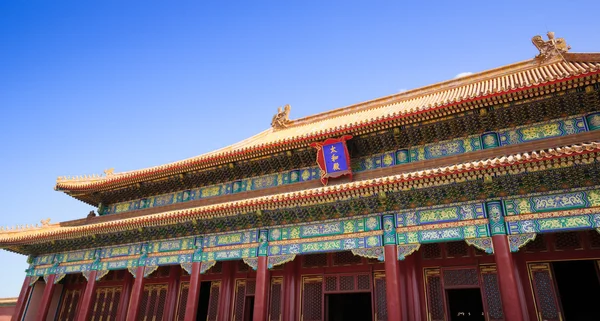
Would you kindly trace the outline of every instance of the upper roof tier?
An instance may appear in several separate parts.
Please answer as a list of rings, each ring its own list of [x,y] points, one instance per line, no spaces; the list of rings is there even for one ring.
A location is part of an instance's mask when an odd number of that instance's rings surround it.
[[[600,72],[600,53],[568,53],[569,48],[562,39],[555,39],[553,33],[548,33],[549,40],[545,41],[539,36],[533,37],[533,42],[540,52],[535,58],[456,79],[446,81],[396,94],[310,116],[294,120],[289,120],[289,105],[273,116],[272,127],[254,136],[232,145],[195,157],[163,165],[132,171],[116,173],[108,169],[103,176],[97,175],[72,178],[58,177],[55,189],[75,194],[99,191],[201,169],[290,149],[304,147],[315,141],[344,134],[354,134],[378,128],[386,124],[400,123],[408,119],[415,121],[429,119],[432,112],[450,112],[466,103],[480,101],[493,97],[512,94],[535,88],[586,76]]]

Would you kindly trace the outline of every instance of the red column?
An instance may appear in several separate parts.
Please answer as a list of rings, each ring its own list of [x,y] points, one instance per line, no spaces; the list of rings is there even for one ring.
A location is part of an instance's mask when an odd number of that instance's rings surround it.
[[[386,299],[388,316],[388,320],[401,320],[402,317],[400,291],[400,276],[397,255],[397,249],[396,245],[384,245],[385,257],[385,264],[386,286]]]
[[[417,271],[419,270],[417,263],[417,258],[414,253],[406,258],[407,270],[407,286],[409,294],[409,320],[421,320],[421,310],[419,284]]]
[[[188,296],[186,305],[185,316],[185,321],[195,321],[197,316],[198,304],[200,292],[201,280],[201,276],[200,272],[201,268],[201,262],[193,262],[192,267]]]
[[[174,265],[170,267],[169,279],[167,293],[166,310],[164,320],[168,321],[172,321],[175,319],[176,309],[176,305],[179,287],[179,280],[181,272],[181,268],[180,265]]]
[[[234,261],[227,261],[222,263],[222,278],[221,287],[219,295],[219,308],[218,319],[222,321],[230,321],[232,313],[231,304],[233,296],[233,288],[234,286],[233,281],[235,269]]]
[[[29,297],[30,289],[29,283],[31,282],[31,277],[27,276],[26,276],[21,289],[11,320],[14,321],[21,320],[26,304],[24,303],[26,302],[28,297]]]
[[[494,254],[498,272],[499,286],[502,301],[502,305],[506,321],[523,321],[522,309],[512,255],[510,251],[507,235],[500,234],[492,236],[492,241],[494,249]]]
[[[126,321],[126,315],[128,307],[133,281],[133,277],[131,273],[126,269],[123,282],[123,286],[122,293],[119,304],[117,314],[115,320],[120,321]]]
[[[78,309],[79,311],[76,320],[88,320],[90,315],[92,302],[94,293],[95,292],[97,283],[96,284],[97,271],[94,270],[89,274],[85,290]]]
[[[253,321],[265,321],[267,317],[268,313],[268,300],[270,280],[269,273],[267,266],[267,256],[258,256],[258,265],[256,279],[256,285],[254,307]]]
[[[144,275],[144,265],[137,268],[134,284],[133,284],[131,296],[127,313],[127,320],[137,320],[138,315],[141,296],[143,291]]]
[[[297,269],[296,271],[297,261],[292,261],[285,264],[284,267],[283,292],[283,311],[282,315],[283,320],[288,321],[295,321],[296,315],[296,292],[298,288],[296,285],[297,283]]]
[[[55,286],[54,282],[56,275],[53,274],[48,276],[46,284],[44,290],[36,319],[38,321],[45,321],[47,317],[52,299]]]

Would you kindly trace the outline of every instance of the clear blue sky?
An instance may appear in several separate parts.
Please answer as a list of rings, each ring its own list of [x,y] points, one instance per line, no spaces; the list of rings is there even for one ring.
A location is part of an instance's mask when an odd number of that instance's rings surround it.
[[[532,36],[553,30],[577,51],[600,51],[600,34],[596,31],[600,1],[578,1],[576,6],[563,1],[483,1],[465,2],[345,1],[95,1],[0,1],[0,137],[2,173],[0,183],[0,225],[34,224],[47,217],[56,222],[84,217],[92,208],[52,189],[57,176],[99,173],[112,166],[118,172],[162,164],[201,154],[235,142],[268,128],[277,107],[292,104],[291,118],[297,118],[452,78],[462,72],[475,72],[531,58],[537,53],[530,40]],[[25,257],[0,250],[0,297],[17,296],[24,277]]]

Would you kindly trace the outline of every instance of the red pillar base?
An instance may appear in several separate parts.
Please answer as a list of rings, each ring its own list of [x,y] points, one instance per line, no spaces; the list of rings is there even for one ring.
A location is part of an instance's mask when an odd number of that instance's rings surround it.
[[[499,288],[501,296],[503,310],[506,321],[523,321],[524,319],[522,313],[521,300],[519,294],[517,279],[515,272],[512,254],[511,255],[507,235],[495,235],[491,237],[494,249],[494,253],[498,274],[499,284]]]
[[[268,305],[268,293],[270,281],[269,272],[267,266],[267,256],[258,256],[258,264],[256,280],[256,285],[254,307],[253,317],[253,321],[265,321],[268,313],[267,309]]]
[[[190,279],[190,284],[186,306],[185,315],[184,321],[195,321],[197,316],[198,304],[200,292],[201,280],[201,276],[200,272],[201,268],[201,262],[193,262],[192,265],[192,269]]]
[[[388,320],[401,320],[402,317],[400,291],[400,275],[398,262],[396,245],[384,245],[385,257],[385,264],[386,286],[386,299],[388,316]]]

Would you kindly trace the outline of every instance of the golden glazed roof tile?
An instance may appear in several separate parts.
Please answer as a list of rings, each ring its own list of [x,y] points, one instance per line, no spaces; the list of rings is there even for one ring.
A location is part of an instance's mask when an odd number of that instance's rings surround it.
[[[538,59],[534,59],[408,91],[359,104],[338,109],[288,122],[285,128],[277,129],[271,128],[238,143],[198,156],[168,164],[137,170],[101,176],[70,178],[59,177],[55,189],[71,191],[82,191],[112,186],[124,181],[132,183],[182,172],[204,168],[240,159],[244,154],[253,153],[254,156],[268,153],[270,148],[303,141],[308,142],[326,137],[350,132],[382,122],[404,117],[417,115],[427,111],[469,101],[522,90],[600,72],[600,53],[584,55],[594,62],[568,61],[557,58],[541,63]],[[577,54],[571,53],[567,56],[571,59],[577,59]]]
[[[327,186],[294,192],[284,193],[181,210],[177,210],[125,219],[78,226],[62,226],[58,224],[47,224],[40,228],[13,229],[0,231],[0,248],[11,245],[50,241],[54,240],[74,238],[92,234],[117,232],[145,227],[175,224],[184,221],[207,219],[229,216],[253,211],[292,207],[302,204],[315,204],[334,199],[346,199],[357,193],[363,195],[372,195],[377,193],[381,190],[389,190],[391,184],[408,184],[414,186],[430,186],[434,184],[432,178],[443,178],[455,174],[477,170],[505,167],[517,164],[537,163],[531,166],[547,166],[543,162],[551,159],[569,156],[575,154],[581,154],[600,151],[600,142],[594,142],[587,144],[581,144],[492,158],[419,171],[404,173],[380,178],[358,181],[331,186]]]

